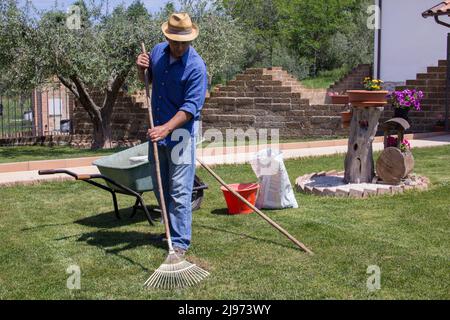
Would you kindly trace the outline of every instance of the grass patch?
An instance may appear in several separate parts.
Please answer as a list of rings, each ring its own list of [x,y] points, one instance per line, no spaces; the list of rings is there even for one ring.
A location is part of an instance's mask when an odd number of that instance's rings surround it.
[[[100,150],[80,149],[72,148],[68,146],[56,146],[52,147],[40,146],[19,146],[15,147],[0,147],[0,163],[43,160],[60,159],[100,156],[109,155],[124,149],[117,148],[119,149]]]
[[[414,150],[417,173],[428,176],[432,182],[431,190],[422,193],[414,191],[395,196],[386,196],[361,200],[322,198],[296,193],[300,209],[265,212],[314,251],[316,256],[311,257],[298,250],[288,240],[255,214],[244,216],[226,216],[226,205],[218,185],[204,170],[198,170],[198,174],[209,186],[201,209],[193,214],[193,244],[187,258],[211,271],[211,276],[195,287],[173,292],[143,289],[142,285],[150,273],[162,263],[166,255],[165,246],[149,241],[150,235],[162,233],[163,225],[149,227],[142,214],[131,220],[126,218],[134,201],[131,197],[119,196],[119,202],[124,219],[116,222],[112,209],[112,202],[108,193],[80,182],[47,183],[42,185],[0,188],[0,230],[2,242],[0,249],[0,299],[7,299],[449,299],[450,274],[447,269],[450,256],[449,241],[450,146]],[[300,175],[324,170],[343,169],[344,155],[285,161],[292,182]],[[237,166],[219,166],[215,169],[228,183],[256,181],[249,165]],[[81,267],[81,291],[71,291],[66,288],[66,270],[72,263]],[[371,293],[366,289],[367,269],[371,264],[381,267],[381,290]],[[155,204],[154,196],[149,193],[144,195],[148,204]]]
[[[305,87],[313,89],[319,89],[323,88],[325,89],[329,88],[329,87],[348,73],[350,69],[346,67],[336,69],[327,71],[320,71],[317,76],[318,77],[304,79],[301,82]]]

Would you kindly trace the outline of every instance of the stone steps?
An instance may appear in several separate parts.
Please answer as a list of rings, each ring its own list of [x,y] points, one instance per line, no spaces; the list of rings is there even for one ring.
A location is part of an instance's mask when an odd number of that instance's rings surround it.
[[[307,88],[299,81],[294,77],[287,72],[283,70],[275,69],[271,69],[266,70],[267,74],[270,74],[274,76],[274,78],[283,82],[283,85],[291,86],[293,92],[297,92],[302,94],[302,98],[310,100],[310,104],[325,104],[329,102],[327,94],[327,89],[317,89]]]
[[[334,135],[345,135],[346,130],[340,127],[340,112],[344,106],[331,106],[325,104],[327,89],[307,89],[297,79],[278,67],[268,69],[258,68],[247,69],[225,85],[217,86],[206,101],[202,112],[203,128],[205,130],[216,128],[225,134],[226,129],[248,128],[261,129],[278,129],[282,137],[292,137]]]

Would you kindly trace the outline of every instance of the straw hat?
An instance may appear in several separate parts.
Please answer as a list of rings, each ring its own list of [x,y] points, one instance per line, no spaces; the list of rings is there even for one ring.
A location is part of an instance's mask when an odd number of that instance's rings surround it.
[[[171,40],[184,42],[193,40],[198,37],[199,31],[197,24],[192,23],[191,19],[187,13],[173,13],[170,17],[168,22],[163,23],[162,27],[162,31],[167,38]]]

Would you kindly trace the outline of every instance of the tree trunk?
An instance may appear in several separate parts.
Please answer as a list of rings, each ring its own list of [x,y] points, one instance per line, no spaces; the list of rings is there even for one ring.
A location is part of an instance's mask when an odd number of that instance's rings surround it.
[[[384,108],[382,107],[369,107],[367,108],[353,107],[353,115],[351,123],[349,140],[348,141],[348,150],[345,161],[345,183],[371,183],[375,175],[372,144],[377,131],[379,118]]]
[[[78,101],[86,111],[88,113],[93,125],[93,136],[92,149],[104,149],[112,148],[112,135],[111,120],[113,109],[117,99],[119,91],[125,80],[129,72],[129,69],[117,74],[111,75],[106,89],[103,103],[101,107],[93,100],[86,87],[82,81],[77,76],[73,76],[67,79],[62,76],[57,76],[60,80],[75,96]]]
[[[93,125],[93,138],[92,149],[108,149],[112,148],[112,136],[111,123],[110,119],[107,119],[96,117],[91,118]]]
[[[112,148],[112,135],[111,120],[114,106],[118,97],[119,91],[123,84],[129,72],[125,72],[118,75],[110,78],[105,94],[104,101],[100,110],[100,121],[97,132],[94,129],[94,142],[92,148],[95,149],[97,148],[108,149]]]
[[[116,100],[110,101],[111,105],[106,108],[105,107],[101,108],[91,100],[83,99],[78,99],[78,101],[88,114],[93,126],[92,143],[91,149],[107,149],[112,148],[112,137],[111,122],[112,110]]]

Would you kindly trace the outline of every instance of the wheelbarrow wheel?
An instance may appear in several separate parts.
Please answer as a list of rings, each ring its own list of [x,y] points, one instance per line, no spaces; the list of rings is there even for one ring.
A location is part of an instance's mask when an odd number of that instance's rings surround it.
[[[194,189],[192,193],[192,211],[195,211],[200,209],[202,201],[203,201],[204,193],[204,189],[207,188],[201,179],[196,175],[194,179]]]

